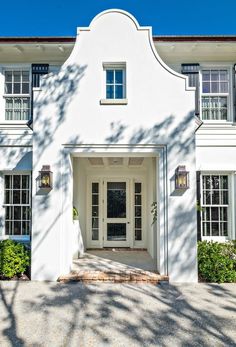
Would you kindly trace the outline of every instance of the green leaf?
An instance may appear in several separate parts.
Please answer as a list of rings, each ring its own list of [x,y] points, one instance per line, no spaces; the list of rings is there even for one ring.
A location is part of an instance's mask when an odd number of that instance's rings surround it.
[[[10,240],[4,240],[0,242],[0,275],[5,277],[7,278],[11,278],[15,276],[15,275],[19,275],[25,272],[26,268],[30,265],[30,254],[23,244],[15,242],[16,241]]]

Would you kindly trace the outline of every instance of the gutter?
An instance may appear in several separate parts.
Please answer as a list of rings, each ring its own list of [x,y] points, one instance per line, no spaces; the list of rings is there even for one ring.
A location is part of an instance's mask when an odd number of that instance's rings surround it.
[[[153,41],[156,42],[212,42],[236,42],[236,35],[153,35]],[[43,43],[75,43],[76,39],[76,36],[35,36],[29,37],[31,36],[13,37],[6,37],[2,36],[4,37],[0,37],[0,43],[12,44],[15,43],[36,43],[34,42]]]

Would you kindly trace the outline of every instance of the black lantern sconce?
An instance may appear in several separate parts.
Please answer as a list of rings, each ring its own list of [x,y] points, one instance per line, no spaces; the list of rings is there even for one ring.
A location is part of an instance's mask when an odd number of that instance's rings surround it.
[[[189,172],[187,171],[185,166],[178,166],[176,170],[175,171],[175,189],[178,190],[185,190],[189,189]]]
[[[50,166],[48,165],[43,165],[41,171],[39,171],[39,188],[42,189],[48,189],[48,190],[52,189],[53,185],[52,184],[52,172],[50,170]]]

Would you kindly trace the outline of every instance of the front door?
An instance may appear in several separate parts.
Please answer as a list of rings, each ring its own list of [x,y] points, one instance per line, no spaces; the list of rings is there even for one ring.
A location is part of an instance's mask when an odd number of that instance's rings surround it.
[[[128,247],[130,242],[129,227],[129,186],[127,180],[105,180],[104,183],[104,231],[104,247]]]
[[[144,187],[141,179],[131,178],[97,178],[88,180],[88,184],[89,196],[87,208],[88,213],[87,216],[87,244],[89,248],[116,247],[130,247],[145,248],[146,244],[144,229],[144,208],[145,202],[144,197]]]

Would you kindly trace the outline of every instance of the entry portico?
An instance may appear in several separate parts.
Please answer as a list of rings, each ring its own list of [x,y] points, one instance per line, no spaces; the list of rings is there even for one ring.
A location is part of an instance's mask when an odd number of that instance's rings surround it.
[[[79,218],[79,228],[83,242],[82,252],[87,249],[117,248],[146,249],[154,261],[156,271],[164,273],[167,266],[167,242],[165,234],[161,235],[159,225],[153,223],[152,204],[157,202],[157,210],[158,218],[164,227],[163,232],[166,227],[165,214],[163,213],[166,199],[164,188],[166,184],[160,184],[160,176],[163,183],[166,179],[165,147],[156,145],[118,146],[108,146],[103,145],[93,146],[93,151],[87,154],[85,145],[75,147],[67,146],[66,150],[71,159],[71,164],[73,173],[71,177],[73,188],[73,196],[71,204],[78,210]]]

